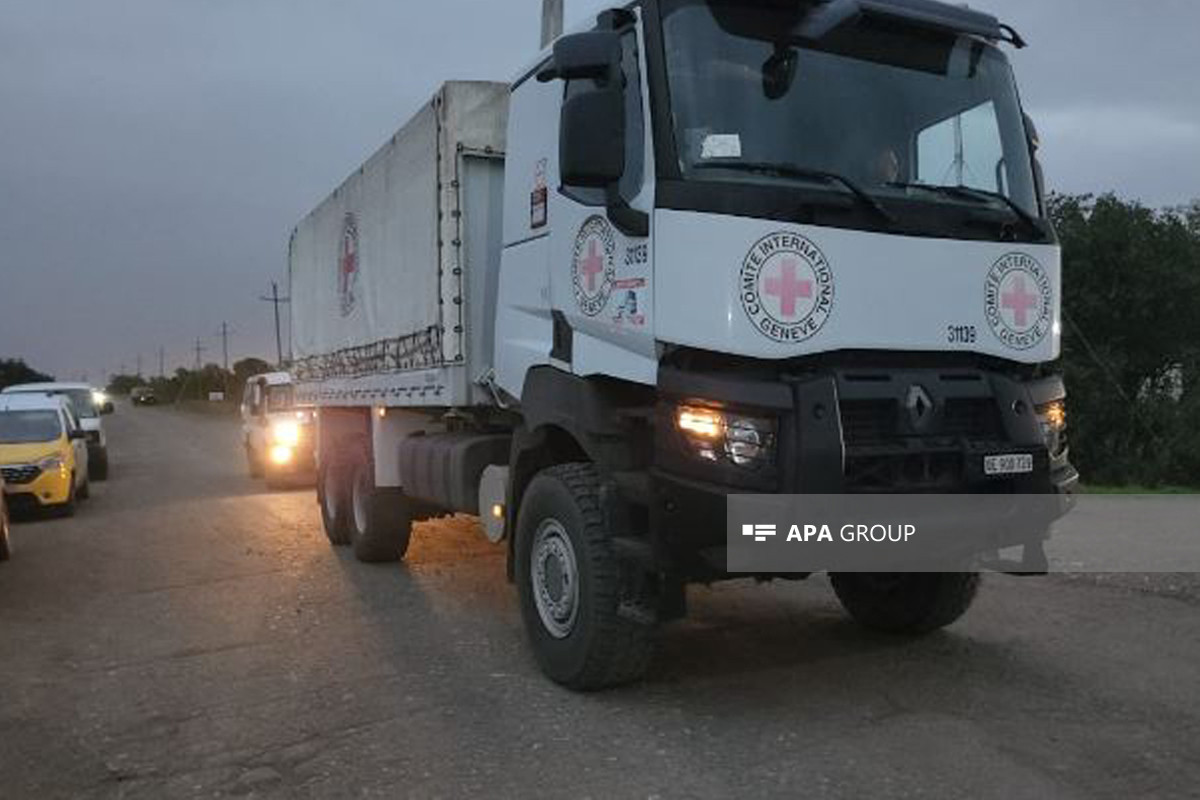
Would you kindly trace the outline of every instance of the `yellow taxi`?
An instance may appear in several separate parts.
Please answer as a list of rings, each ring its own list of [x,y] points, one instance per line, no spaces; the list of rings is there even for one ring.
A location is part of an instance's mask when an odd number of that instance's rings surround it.
[[[73,514],[77,500],[86,498],[90,492],[86,443],[86,436],[66,399],[59,395],[22,395],[0,396],[0,474],[3,478],[4,492],[12,507],[54,508],[68,515]]]

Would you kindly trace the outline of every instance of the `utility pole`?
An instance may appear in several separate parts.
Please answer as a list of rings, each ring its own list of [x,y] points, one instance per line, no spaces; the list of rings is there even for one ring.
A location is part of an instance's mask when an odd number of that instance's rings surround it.
[[[142,355],[139,353],[136,358],[136,362],[137,366],[136,375],[140,378],[142,374]]]
[[[158,374],[160,378],[165,378],[165,348],[160,347],[158,351],[158,363],[159,365]]]
[[[203,347],[200,337],[197,337],[195,347],[195,358],[196,356],[195,368],[198,373],[203,368],[202,359],[202,354],[207,349]]]
[[[281,298],[279,294],[277,282],[272,281],[272,294],[270,297],[262,296],[259,299],[264,302],[273,303],[274,315],[275,335],[277,347],[277,365],[281,366],[284,362],[282,351],[281,324],[280,319],[280,305],[290,303],[290,298]]]
[[[223,322],[221,326],[221,330],[220,334],[222,339],[223,359],[223,367],[227,372],[229,368],[229,358],[228,341],[230,330],[227,322]]]
[[[541,36],[541,45],[544,49],[563,33],[563,0],[543,0],[543,6]]]

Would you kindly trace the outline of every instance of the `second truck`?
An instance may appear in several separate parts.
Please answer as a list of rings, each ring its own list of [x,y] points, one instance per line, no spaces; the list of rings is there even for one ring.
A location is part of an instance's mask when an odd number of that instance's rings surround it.
[[[289,247],[297,394],[317,409],[318,498],[328,539],[370,562],[403,558],[416,521],[454,513],[477,514],[486,537],[503,546],[533,652],[547,676],[573,689],[593,689],[634,680],[647,670],[658,626],[686,613],[686,586],[726,578],[726,498],[733,494],[1066,493],[1078,479],[1067,458],[1063,382],[1052,368],[1060,353],[1061,267],[1056,237],[1046,216],[1034,125],[1023,112],[1005,48],[1025,46],[1016,31],[986,13],[924,0],[759,1],[645,0],[601,13],[588,28],[561,37],[510,84],[450,82],[295,229]],[[917,635],[950,624],[968,609],[979,578],[969,573],[831,577],[842,604],[863,624]]]

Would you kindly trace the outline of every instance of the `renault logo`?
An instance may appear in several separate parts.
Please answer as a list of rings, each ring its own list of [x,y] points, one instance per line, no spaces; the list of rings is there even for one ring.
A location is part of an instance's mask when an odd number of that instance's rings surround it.
[[[919,430],[927,426],[934,416],[935,404],[927,391],[921,386],[913,384],[908,391],[906,402],[906,408],[913,428]]]

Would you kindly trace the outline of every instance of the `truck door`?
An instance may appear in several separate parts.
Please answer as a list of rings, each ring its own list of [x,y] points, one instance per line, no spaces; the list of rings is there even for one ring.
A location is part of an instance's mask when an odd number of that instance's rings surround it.
[[[583,376],[599,374],[652,384],[656,381],[657,367],[653,330],[651,238],[615,223],[609,212],[609,190],[564,186],[550,197],[550,215],[552,219],[550,281],[553,306],[561,315],[557,324],[569,326],[570,353],[557,346],[559,360],[569,359],[573,373]],[[640,26],[632,20],[620,32],[622,54],[621,73],[624,83],[625,172],[615,191],[631,209],[649,214],[653,206],[652,156],[647,134],[648,105],[646,101]],[[597,85],[591,78],[568,80],[562,88],[563,102],[581,92],[594,91]],[[561,345],[564,331],[555,330],[556,344]]]

